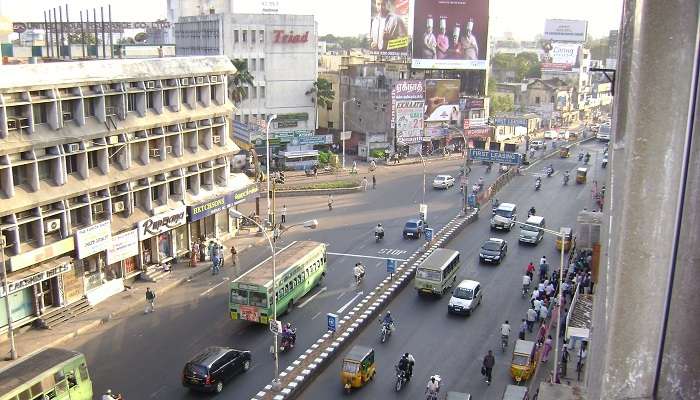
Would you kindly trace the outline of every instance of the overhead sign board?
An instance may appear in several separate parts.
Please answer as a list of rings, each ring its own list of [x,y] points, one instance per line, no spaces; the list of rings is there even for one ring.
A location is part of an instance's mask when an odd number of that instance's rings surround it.
[[[518,153],[510,152],[495,151],[491,150],[486,150],[471,148],[469,151],[469,156],[471,160],[481,161],[492,162],[511,165],[517,165],[521,164],[522,160],[522,154]]]
[[[289,144],[294,146],[299,145],[308,145],[331,144],[333,141],[333,135],[312,135],[314,136],[309,136],[295,137],[291,138]]]

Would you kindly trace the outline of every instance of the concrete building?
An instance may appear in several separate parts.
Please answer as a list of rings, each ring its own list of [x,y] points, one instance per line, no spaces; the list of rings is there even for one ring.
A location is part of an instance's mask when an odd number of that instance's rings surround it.
[[[234,69],[225,56],[136,60],[114,60],[5,66],[0,77],[0,232],[8,245],[3,251],[13,307],[12,320],[20,326],[80,304],[94,304],[124,289],[124,285],[145,271],[187,255],[194,240],[207,237],[226,237],[236,233],[236,224],[225,211],[257,188],[242,174],[231,174],[231,156],[237,152],[229,126],[234,107],[227,99],[227,77]],[[0,314],[0,330],[8,318]]]

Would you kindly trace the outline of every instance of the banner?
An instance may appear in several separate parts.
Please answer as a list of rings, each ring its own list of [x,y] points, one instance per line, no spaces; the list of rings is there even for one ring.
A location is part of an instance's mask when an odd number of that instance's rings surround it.
[[[371,7],[370,40],[370,50],[372,54],[391,56],[407,56],[410,42],[409,17],[410,0],[370,0]]]
[[[545,19],[544,39],[547,40],[565,42],[573,42],[582,43],[586,41],[587,33],[587,26],[588,22],[583,20],[550,19]]]
[[[107,252],[107,263],[112,264],[134,256],[138,255],[138,229],[133,229],[133,230],[112,236],[111,245]]]
[[[422,0],[415,2],[414,17],[412,67],[430,69],[473,69],[484,70],[489,66],[487,61],[489,0]]]
[[[427,106],[425,112],[425,118],[426,122],[449,122],[455,119],[459,119],[459,115],[453,115],[455,111],[459,114],[460,96],[460,79],[430,79],[425,81],[425,101]]]
[[[577,65],[580,45],[572,43],[545,42],[543,46],[544,53],[541,58],[541,71],[571,71],[573,67]]]
[[[421,142],[423,134],[424,119],[423,121],[424,104],[424,100],[404,100],[396,102],[396,139],[398,143],[403,145],[417,143]]]
[[[111,222],[106,220],[90,226],[76,231],[76,247],[78,258],[83,259],[99,252],[107,250],[111,247]]]

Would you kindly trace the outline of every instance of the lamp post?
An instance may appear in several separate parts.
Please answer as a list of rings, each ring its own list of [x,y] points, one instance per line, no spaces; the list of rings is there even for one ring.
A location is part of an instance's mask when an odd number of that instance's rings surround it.
[[[270,164],[271,160],[270,139],[269,135],[270,133],[270,128],[272,121],[277,118],[277,114],[273,114],[268,117],[266,128],[266,172],[267,192],[266,196],[267,200],[267,220],[270,224],[272,220],[271,215],[270,190]]]
[[[421,204],[425,204],[426,186],[426,165],[425,160],[422,154],[422,149],[420,153],[419,151],[419,157],[420,157],[423,168],[423,188],[422,199]]]
[[[346,100],[342,102],[342,114],[343,112],[342,121],[342,131],[341,135],[344,135],[346,131],[345,118],[345,104],[348,102],[353,102],[357,99],[353,97],[352,99]],[[346,153],[345,148],[345,144],[346,140],[342,138],[342,168],[344,171],[345,167],[345,155]]]
[[[535,229],[539,229],[546,233],[556,236],[561,239],[560,265],[559,272],[559,280],[557,288],[558,292],[558,305],[559,311],[557,315],[557,326],[554,350],[555,350],[554,361],[554,378],[555,382],[558,374],[559,356],[559,340],[561,329],[561,314],[562,308],[561,308],[563,296],[562,297],[563,270],[564,264],[565,242],[566,238],[563,233],[551,230],[522,222],[516,221],[516,223],[522,226],[527,226]]]
[[[3,230],[0,230],[0,257],[2,264],[2,274],[3,288],[5,296],[5,308],[8,324],[8,335],[10,343],[10,356],[11,360],[16,360],[18,356],[15,345],[11,311],[10,300],[9,286],[6,269],[4,250],[6,247],[5,236],[1,234]]]
[[[233,218],[243,218],[255,224],[262,232],[270,247],[271,252],[273,277],[272,278],[272,288],[273,318],[271,323],[277,324],[276,267],[276,251],[274,243],[281,235],[281,234],[294,227],[303,226],[308,229],[316,229],[318,225],[318,220],[309,220],[299,224],[293,224],[278,232],[274,232],[272,238],[269,234],[266,229],[262,227],[259,223],[236,210],[232,208],[229,211],[229,216]],[[275,390],[279,390],[281,388],[279,380],[278,334],[276,331],[273,331],[274,361],[275,361],[274,376],[272,381],[272,385]]]

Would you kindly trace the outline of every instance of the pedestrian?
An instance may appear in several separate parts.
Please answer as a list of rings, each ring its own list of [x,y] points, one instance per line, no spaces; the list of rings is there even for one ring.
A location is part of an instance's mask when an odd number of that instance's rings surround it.
[[[236,246],[232,244],[231,249],[232,262],[232,266],[234,266],[235,267],[237,263],[237,251],[235,247]]]
[[[219,245],[218,247],[217,254],[218,258],[219,256],[219,268],[223,267],[224,265],[224,250],[223,245]]]
[[[357,174],[357,162],[355,161],[353,161],[352,167],[351,174]]]
[[[527,310],[526,317],[526,319],[528,332],[532,333],[533,329],[533,326],[536,320],[537,316],[537,312],[531,307]]]
[[[492,370],[495,364],[495,359],[491,350],[489,349],[487,354],[484,358],[482,366],[482,374],[485,375],[486,383],[490,385],[492,378]]]
[[[539,316],[540,320],[544,323],[546,320],[548,316],[548,308],[544,306],[541,306],[539,312]]]
[[[146,294],[145,292],[146,304],[144,314],[155,311],[154,305],[156,296],[154,291],[149,288],[151,287],[147,287]]]
[[[540,324],[540,326],[539,330],[537,334],[537,343],[541,344],[544,342],[546,333],[547,331],[547,327],[545,323],[544,322]]]
[[[377,183],[376,179],[376,175],[373,175],[372,178],[373,185],[373,189],[376,189],[376,183]]]
[[[314,163],[313,168],[314,177],[317,178],[318,172],[318,166],[319,165],[315,164]]]
[[[286,204],[284,205],[283,206],[281,212],[281,222],[282,224],[286,223],[287,208]]]
[[[562,377],[566,376],[567,366],[567,364],[569,360],[569,353],[567,348],[565,344],[562,348],[561,369],[561,375]]]
[[[581,343],[581,346],[579,350],[579,355],[577,364],[577,368],[578,376],[577,380],[580,380],[580,375],[585,365],[586,360],[587,356],[587,342],[585,341]]]
[[[328,207],[329,211],[332,211],[333,201],[332,195],[330,194],[329,193],[327,201],[328,203]]]
[[[589,282],[589,293],[592,294],[593,294],[593,291],[594,283],[592,279],[591,273],[590,270],[588,274]]]
[[[564,312],[561,314],[560,319],[560,324],[561,328],[559,334],[559,336],[563,338],[565,335],[566,320],[568,313],[568,308],[565,308]]]
[[[546,340],[544,341],[543,354],[542,359],[542,363],[546,363],[548,361],[549,355],[552,349],[552,339],[551,335],[548,335]]]
[[[212,275],[215,275],[219,273],[219,265],[220,267],[218,255],[216,251],[214,251],[211,258],[212,268]]]
[[[213,240],[210,240],[208,245],[207,254],[209,258],[211,261],[215,253],[215,244]]]
[[[533,308],[534,310],[537,314],[536,321],[539,321],[539,316],[541,315],[542,301],[543,300],[535,299],[533,302]]]
[[[204,238],[201,238],[199,242],[199,260],[200,262],[204,262],[206,257],[206,247]]]
[[[526,331],[528,328],[528,324],[526,320],[527,319],[522,319],[522,322],[520,326],[519,333],[519,339],[521,340],[525,340]]]
[[[190,267],[195,267],[199,258],[199,243],[195,242],[192,246],[192,249],[190,253]]]
[[[363,191],[367,191],[368,187],[368,180],[366,176],[362,178],[362,185]]]

